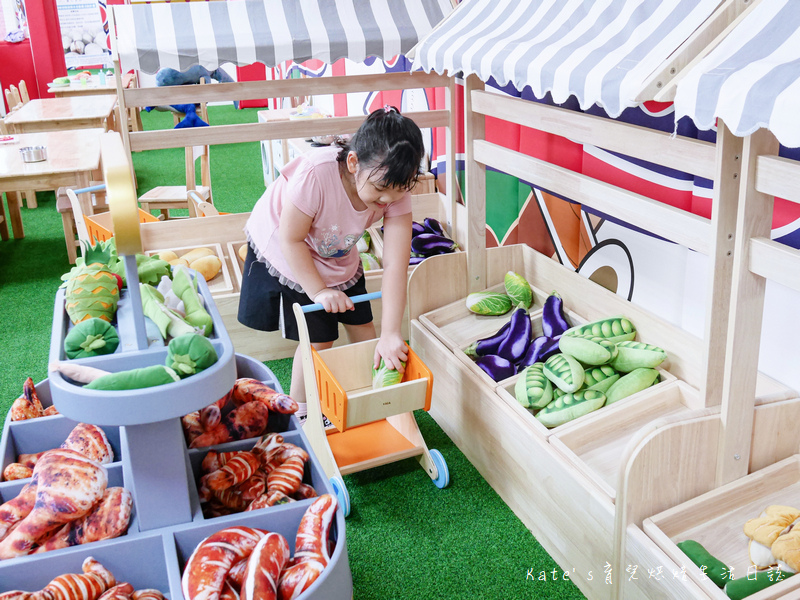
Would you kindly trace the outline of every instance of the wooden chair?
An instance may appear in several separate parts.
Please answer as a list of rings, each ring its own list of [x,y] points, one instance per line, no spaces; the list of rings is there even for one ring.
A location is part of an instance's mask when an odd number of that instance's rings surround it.
[[[142,209],[148,212],[152,210],[159,210],[165,219],[171,218],[169,211],[173,209],[185,208],[189,210],[189,217],[197,216],[193,213],[195,204],[187,198],[190,191],[196,192],[205,202],[213,205],[210,176],[209,146],[189,147],[185,148],[186,186],[158,186],[139,197]],[[206,105],[202,103],[198,116],[208,123],[208,115]],[[198,160],[200,165],[201,186],[196,184],[196,164]],[[175,125],[182,118],[176,113],[174,117]]]
[[[189,201],[190,216],[193,212],[195,217],[218,216],[226,213],[220,213],[213,204],[206,201],[198,194],[196,190],[191,190],[187,192],[187,197]]]
[[[56,192],[56,208],[61,215],[69,262],[74,265],[81,243],[90,244],[90,238],[86,224],[82,207],[79,199],[72,188],[60,187]]]
[[[17,87],[12,84],[5,91],[5,96],[9,109],[9,114],[13,113],[29,102],[30,98],[27,90],[27,86],[24,80],[20,80]],[[14,194],[21,207],[23,196],[29,209],[38,207],[34,191],[26,191],[22,193],[16,192]],[[0,134],[10,133],[4,125],[0,125]]]

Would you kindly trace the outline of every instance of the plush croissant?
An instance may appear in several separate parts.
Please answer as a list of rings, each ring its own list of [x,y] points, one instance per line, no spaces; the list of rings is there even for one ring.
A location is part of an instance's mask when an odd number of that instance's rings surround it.
[[[772,547],[777,538],[800,517],[800,510],[791,507],[778,505],[771,505],[766,508],[759,517],[749,520],[744,527],[744,533],[750,538],[749,551],[751,563],[759,568],[767,568],[776,564],[777,560],[773,554]]]
[[[778,561],[778,565],[782,571],[789,573],[795,573],[800,571],[800,519],[798,519],[783,533],[778,537],[772,545],[772,553]]]

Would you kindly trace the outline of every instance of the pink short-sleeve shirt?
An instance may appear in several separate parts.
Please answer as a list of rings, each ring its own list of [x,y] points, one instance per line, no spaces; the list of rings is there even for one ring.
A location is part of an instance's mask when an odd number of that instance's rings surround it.
[[[245,226],[247,238],[257,257],[268,265],[271,274],[277,277],[284,285],[301,290],[280,248],[279,226],[282,209],[286,202],[290,202],[313,220],[306,241],[315,265],[326,286],[338,289],[347,289],[361,276],[362,268],[359,253],[354,246],[367,227],[384,217],[403,215],[411,212],[411,193],[383,209],[372,207],[359,211],[353,207],[342,183],[336,158],[339,147],[314,149],[288,163],[256,204]]]

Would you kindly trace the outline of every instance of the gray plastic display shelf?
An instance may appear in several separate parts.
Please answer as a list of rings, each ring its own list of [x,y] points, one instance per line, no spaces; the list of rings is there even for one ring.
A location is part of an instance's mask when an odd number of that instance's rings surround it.
[[[156,588],[172,600],[180,600],[182,596],[180,581],[185,563],[199,542],[217,531],[232,526],[248,526],[278,532],[285,536],[291,548],[295,546],[297,529],[304,513],[313,501],[305,500],[258,510],[209,519],[202,515],[197,491],[200,463],[209,450],[242,450],[252,448],[258,438],[244,440],[198,449],[188,449],[179,430],[180,456],[185,467],[187,484],[181,492],[191,506],[188,522],[147,530],[141,527],[139,505],[129,459],[131,438],[123,433],[128,427],[103,426],[115,452],[115,461],[107,466],[110,486],[122,485],[134,493],[134,512],[127,534],[119,538],[0,562],[0,593],[16,589],[35,591],[42,588],[58,575],[81,572],[81,564],[86,557],[94,557],[113,573],[118,580],[130,582],[136,589]],[[36,452],[56,447],[65,439],[75,422],[61,415],[12,423],[8,416],[0,440],[0,454],[4,466],[14,461],[18,452]],[[352,598],[352,578],[347,555],[344,514],[339,509],[329,535],[334,547],[329,565],[318,580],[300,597],[304,600],[346,600]],[[308,450],[310,458],[306,466],[303,481],[314,487],[319,494],[335,494],[295,417],[276,414],[269,422],[268,431],[281,431],[286,440]],[[274,375],[265,365],[245,355],[235,355],[235,376],[259,379],[280,392],[281,387]],[[4,502],[14,497],[29,480],[0,483],[0,498]],[[50,381],[46,380],[35,386],[45,408],[52,403]],[[151,469],[157,472],[159,462],[154,462]]]

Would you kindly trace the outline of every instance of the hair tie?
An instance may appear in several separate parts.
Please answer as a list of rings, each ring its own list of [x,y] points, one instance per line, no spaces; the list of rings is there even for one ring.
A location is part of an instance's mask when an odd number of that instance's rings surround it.
[[[386,115],[394,111],[396,111],[397,110],[393,107],[387,104],[383,106],[383,109]]]

